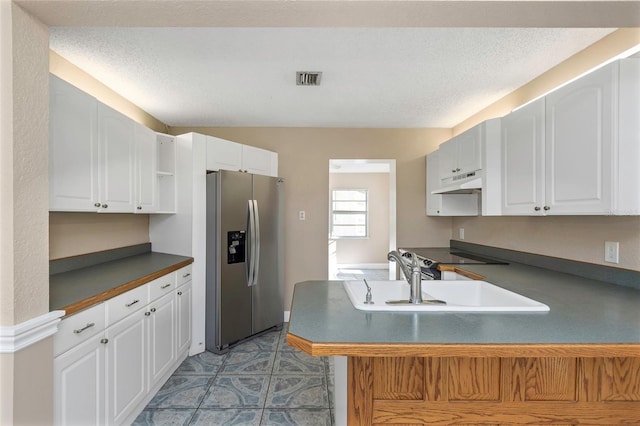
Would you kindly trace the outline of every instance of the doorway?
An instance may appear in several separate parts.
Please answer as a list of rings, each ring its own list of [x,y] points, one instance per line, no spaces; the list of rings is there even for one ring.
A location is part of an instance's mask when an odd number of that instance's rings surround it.
[[[329,164],[329,227],[328,234],[329,278],[338,280],[367,278],[373,280],[396,279],[396,264],[387,260],[387,252],[396,249],[396,165],[394,159],[330,159]]]

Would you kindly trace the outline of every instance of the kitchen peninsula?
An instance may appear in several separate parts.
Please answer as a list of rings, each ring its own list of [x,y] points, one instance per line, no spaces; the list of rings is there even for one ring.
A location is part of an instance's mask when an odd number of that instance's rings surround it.
[[[349,425],[400,424],[446,425],[459,424],[640,424],[640,290],[523,264],[512,262],[508,265],[463,265],[464,270],[482,276],[487,281],[549,305],[550,312],[522,313],[413,313],[367,312],[354,309],[340,281],[309,281],[296,284],[287,339],[289,345],[315,356],[347,356],[347,419]]]

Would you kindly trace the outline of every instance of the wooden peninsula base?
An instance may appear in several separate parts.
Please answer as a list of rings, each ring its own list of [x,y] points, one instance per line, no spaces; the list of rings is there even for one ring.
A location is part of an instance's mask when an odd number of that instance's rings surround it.
[[[640,346],[633,344],[573,345],[537,345],[533,344],[509,345],[367,344],[311,342],[289,332],[286,343],[313,356],[347,356],[347,421],[349,426],[408,425],[434,426],[439,425],[494,426],[529,424],[534,425],[640,425]]]
[[[640,425],[640,357],[605,358],[601,357],[487,357],[373,357],[351,356],[348,359],[347,396],[348,425],[494,425],[535,424],[574,425],[578,424],[599,425],[627,424]]]

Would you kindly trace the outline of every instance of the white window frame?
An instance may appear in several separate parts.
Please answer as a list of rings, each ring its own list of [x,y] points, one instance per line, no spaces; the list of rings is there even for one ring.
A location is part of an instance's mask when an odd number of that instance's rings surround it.
[[[330,231],[330,237],[333,239],[369,239],[369,190],[362,188],[336,188],[331,191]],[[365,235],[346,235],[348,236],[335,235],[334,230],[334,226],[342,226],[340,225],[334,225],[334,215],[337,214],[343,214],[364,215],[365,223],[364,222]],[[357,191],[364,192],[365,196],[365,211],[339,210],[334,210],[335,202],[344,201],[353,201],[351,200],[344,200],[336,199],[336,193],[343,191]],[[354,226],[360,226],[359,224]]]

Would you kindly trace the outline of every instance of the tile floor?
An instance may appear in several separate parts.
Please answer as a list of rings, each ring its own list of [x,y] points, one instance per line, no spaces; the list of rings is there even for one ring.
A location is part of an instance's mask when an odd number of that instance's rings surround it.
[[[220,355],[206,352],[186,359],[132,424],[137,425],[312,425],[332,426],[333,422],[333,392],[334,384],[332,359],[324,357],[312,357],[287,345],[285,341],[286,324],[282,331],[272,331],[236,346],[228,354]]]

